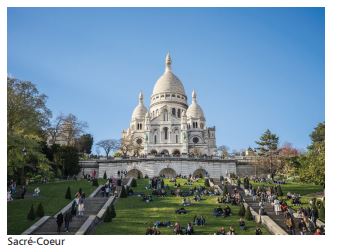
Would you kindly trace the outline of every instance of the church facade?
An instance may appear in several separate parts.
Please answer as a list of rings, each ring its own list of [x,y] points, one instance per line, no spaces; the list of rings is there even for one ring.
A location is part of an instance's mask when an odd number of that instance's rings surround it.
[[[144,105],[144,97],[142,93],[139,94],[139,100],[137,105],[132,114],[131,121],[128,129],[122,131],[122,138],[131,140],[134,146],[140,146],[140,154],[149,155],[171,155],[175,156],[182,155],[205,155],[210,156],[216,154],[216,148],[215,127],[207,127],[206,119],[204,113],[197,100],[197,94],[193,89],[192,96],[192,102],[188,106],[188,101],[184,86],[178,77],[172,71],[172,59],[168,53],[165,62],[165,70],[163,74],[157,81],[154,86],[149,108]]]

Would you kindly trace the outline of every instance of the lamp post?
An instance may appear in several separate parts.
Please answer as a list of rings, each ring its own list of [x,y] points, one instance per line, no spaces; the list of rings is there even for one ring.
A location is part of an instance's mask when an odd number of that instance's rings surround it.
[[[21,184],[24,185],[25,183],[25,161],[21,170],[21,177],[20,181],[21,179]],[[25,147],[22,149],[22,153],[24,157],[24,162],[25,160],[25,156],[27,155],[27,151]]]

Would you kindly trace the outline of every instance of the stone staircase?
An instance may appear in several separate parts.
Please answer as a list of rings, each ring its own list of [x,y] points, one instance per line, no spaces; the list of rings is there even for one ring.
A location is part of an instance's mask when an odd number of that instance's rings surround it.
[[[64,229],[64,223],[62,226],[60,235],[74,235],[84,223],[90,215],[96,215],[97,213],[105,203],[106,202],[108,198],[106,197],[101,197],[98,193],[95,197],[91,198],[86,198],[84,203],[85,207],[84,215],[82,216],[77,216],[73,217],[69,227],[69,232],[65,232]],[[32,233],[34,235],[57,235],[57,229],[56,218],[52,216],[41,226]]]
[[[89,197],[85,199],[84,203],[85,209],[83,216],[77,216],[73,217],[70,223],[69,228],[69,232],[65,232],[64,227],[64,223],[62,224],[60,235],[74,235],[86,221],[90,216],[96,216],[101,209],[110,197],[102,197],[100,190],[98,190],[95,195]],[[56,216],[51,216],[40,226],[31,233],[33,235],[58,235],[57,230]],[[130,178],[123,178],[122,181],[122,185],[128,184]],[[118,186],[116,189],[118,197],[120,196],[122,186]]]

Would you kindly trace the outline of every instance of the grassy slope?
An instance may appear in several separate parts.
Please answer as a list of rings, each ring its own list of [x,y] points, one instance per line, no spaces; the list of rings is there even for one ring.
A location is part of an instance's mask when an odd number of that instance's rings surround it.
[[[45,215],[52,215],[62,208],[71,201],[64,198],[68,186],[70,186],[72,194],[75,194],[81,187],[87,196],[95,189],[91,184],[85,180],[79,181],[66,181],[55,183],[45,184],[39,185],[40,191],[41,189],[40,197],[36,199],[32,198],[31,196],[24,199],[18,199],[7,203],[7,234],[20,234],[38,220],[38,218],[33,221],[31,221],[26,218],[30,208],[33,203],[35,211],[40,201],[44,207]],[[28,192],[32,192],[37,185],[33,185],[28,187]]]
[[[233,216],[226,218],[212,216],[212,211],[217,205],[217,197],[213,196],[204,197],[204,200],[197,203],[194,202],[192,206],[185,207],[190,213],[178,215],[174,211],[180,207],[181,197],[170,196],[166,197],[153,197],[153,201],[149,203],[145,203],[137,196],[131,196],[127,198],[120,198],[117,203],[116,206],[117,217],[110,223],[103,223],[98,226],[95,231],[95,234],[145,234],[146,228],[153,225],[155,221],[169,221],[174,222],[178,221],[183,227],[187,225],[188,222],[192,222],[194,215],[203,215],[206,220],[206,225],[203,227],[194,226],[194,230],[196,234],[213,234],[223,225],[227,230],[231,224],[233,225],[237,234],[255,234],[256,223],[252,221],[246,221],[246,225],[248,226],[248,230],[244,231],[240,231],[238,226],[239,216],[237,215],[239,207],[235,206],[231,206]],[[133,190],[136,192],[146,192],[145,187],[149,181],[145,180],[138,180],[138,187]],[[160,230],[161,234],[173,234],[173,228],[161,227]],[[181,184],[183,188],[187,189],[189,187],[183,185],[183,181],[176,180]],[[171,187],[174,185],[167,180],[164,182]],[[264,234],[268,234],[267,230],[262,228]],[[203,180],[200,180],[198,184],[203,185]]]

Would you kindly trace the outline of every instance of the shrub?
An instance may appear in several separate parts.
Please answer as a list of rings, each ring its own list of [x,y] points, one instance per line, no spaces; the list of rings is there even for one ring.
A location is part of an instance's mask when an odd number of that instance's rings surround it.
[[[244,180],[243,184],[244,182],[244,187],[245,189],[249,189],[249,180],[247,176],[246,178],[245,176]]]
[[[126,198],[127,196],[127,194],[125,186],[122,186],[120,197],[121,198]]]
[[[277,188],[277,196],[283,196],[283,193],[280,185],[278,185]]]
[[[36,211],[36,216],[41,218],[42,217],[46,214],[44,214],[44,209],[41,203],[39,203],[39,204]]]
[[[96,178],[92,180],[92,186],[97,186],[95,187],[99,186],[98,181]]]
[[[147,174],[146,174],[144,178],[147,179],[149,178]]]
[[[72,198],[71,193],[70,187],[68,186],[65,196],[66,199],[71,199]]]
[[[205,179],[204,185],[206,186],[204,187],[209,187],[210,186],[209,181],[209,179]]]
[[[115,218],[116,217],[116,213],[114,205],[112,204],[110,208],[112,209],[110,209],[111,213],[111,218]]]
[[[34,220],[36,217],[34,209],[33,204],[32,204],[27,216],[27,219],[32,220]]]
[[[131,183],[131,187],[137,187],[137,182],[135,178],[133,178]]]
[[[104,215],[104,217],[103,221],[106,222],[111,222],[112,220],[111,211],[110,207],[108,207]]]
[[[239,179],[237,179],[237,185],[239,188],[241,184],[241,180]]]
[[[138,172],[137,179],[141,179],[141,175],[140,172]]]
[[[240,205],[240,208],[238,214],[239,216],[244,217],[246,212],[246,210],[242,202]]]
[[[105,170],[103,177],[103,179],[107,180],[105,179],[107,179],[107,175]]]
[[[323,221],[325,221],[325,208],[323,202],[319,201],[322,203],[318,204],[321,206],[318,208],[319,215],[319,219]]]
[[[223,191],[224,197],[228,192],[227,185],[224,185]]]
[[[245,219],[249,221],[253,220],[253,218],[252,214],[250,210],[250,208],[251,207],[247,206],[245,214]]]

